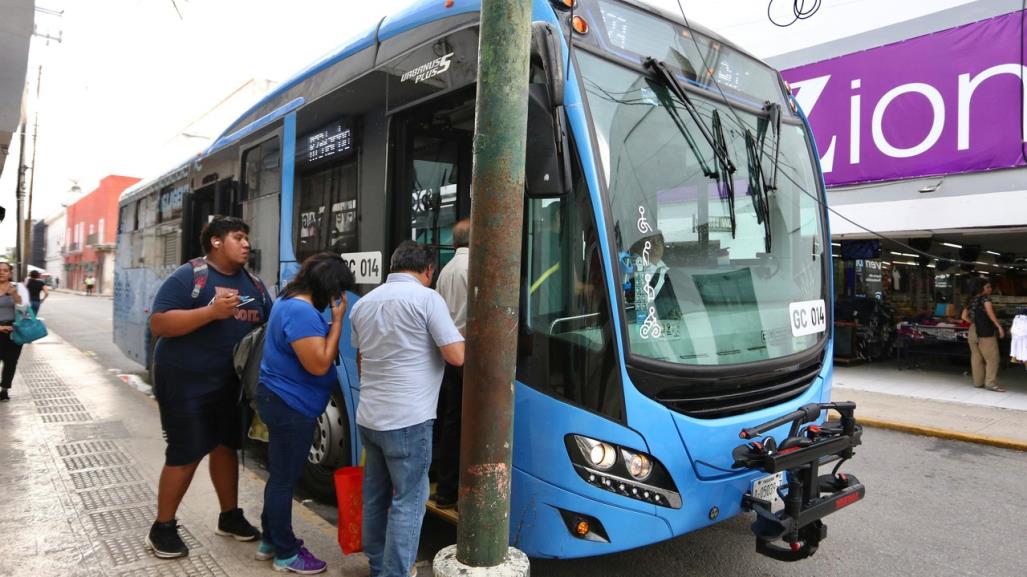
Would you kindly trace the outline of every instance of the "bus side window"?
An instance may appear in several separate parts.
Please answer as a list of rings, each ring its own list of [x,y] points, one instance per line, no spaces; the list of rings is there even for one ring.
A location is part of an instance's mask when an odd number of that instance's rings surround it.
[[[583,180],[578,179],[575,194],[555,199],[529,199],[527,203],[522,280],[522,338],[519,352],[518,380],[541,391],[617,420],[624,419],[623,402],[620,381],[615,366],[609,301],[604,279],[602,258],[590,200]]]
[[[326,167],[315,172],[304,173],[301,177],[294,221],[296,257],[301,262],[311,255],[327,250],[337,253],[353,252],[357,250],[357,207],[358,173],[356,160],[350,160],[343,163]]]

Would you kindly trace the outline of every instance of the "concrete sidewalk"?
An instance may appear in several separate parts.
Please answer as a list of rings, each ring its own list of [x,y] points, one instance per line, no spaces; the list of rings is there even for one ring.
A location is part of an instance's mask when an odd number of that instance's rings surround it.
[[[834,400],[851,400],[857,403],[856,418],[865,425],[1027,451],[1027,372],[1021,367],[1008,367],[1001,371],[998,383],[1008,391],[999,393],[973,387],[972,380],[962,368],[941,363],[910,369],[892,362],[835,368],[833,395]]]
[[[155,559],[145,547],[144,537],[155,516],[156,487],[165,452],[155,401],[123,384],[88,357],[55,334],[24,348],[9,402],[0,404],[0,484],[4,494],[0,500],[1,576],[123,576],[276,575],[269,563],[254,560],[255,543],[241,543],[213,534],[219,508],[205,465],[200,467],[179,513],[180,533],[192,552],[186,558],[167,561]],[[329,564],[329,575],[367,576],[368,570],[364,555],[343,556],[336,541],[336,528],[299,503],[294,503],[294,528],[310,550]],[[240,476],[240,503],[251,522],[259,522],[264,482],[251,472],[243,469]]]

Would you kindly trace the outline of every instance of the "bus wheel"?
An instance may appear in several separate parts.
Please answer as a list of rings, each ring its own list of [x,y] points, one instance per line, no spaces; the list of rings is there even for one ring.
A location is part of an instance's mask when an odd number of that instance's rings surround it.
[[[324,413],[317,418],[312,443],[308,457],[308,462],[305,467],[302,476],[306,488],[320,501],[335,502],[334,473],[336,469],[350,464],[351,445],[348,419],[341,393],[335,392],[331,397]]]

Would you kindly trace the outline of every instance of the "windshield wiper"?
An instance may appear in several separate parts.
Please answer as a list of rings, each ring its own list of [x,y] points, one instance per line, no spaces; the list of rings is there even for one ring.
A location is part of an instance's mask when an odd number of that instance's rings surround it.
[[[698,149],[690,132],[684,125],[672,100],[668,98],[664,105],[700,163],[704,175],[717,181],[718,195],[722,196],[726,195],[728,206],[732,239],[736,234],[736,222],[734,182],[732,176],[737,169],[731,160],[719,113],[716,109],[713,110],[711,127],[707,127],[697,108],[672,72],[666,64],[651,57],[646,57],[645,66],[677,97],[701,132],[716,157],[717,165],[716,170],[711,169]]]
[[[729,157],[726,146],[719,146],[714,136],[701,117],[699,111],[673,73],[666,64],[651,57],[645,57],[645,67],[651,70],[655,75],[681,102],[692,119],[698,127],[720,163],[727,168],[729,172],[733,173],[735,168]],[[707,174],[706,175],[714,178],[715,174]],[[669,108],[676,111],[674,107]]]
[[[727,198],[731,233],[733,239],[736,235],[736,222],[734,182],[732,175],[736,170],[730,160],[727,150],[727,146],[720,115],[718,110],[714,109],[712,113],[712,128],[716,143],[716,147],[724,151],[723,157],[718,156],[718,172],[717,177],[719,193],[721,185]]]
[[[757,135],[747,128],[745,134],[749,181],[749,195],[752,196],[754,209],[758,223],[764,224],[765,246],[766,253],[770,253],[772,249],[772,228],[770,222],[769,192],[777,189],[778,163],[780,148],[781,126],[781,108],[779,104],[768,102],[764,107],[766,114],[757,121]],[[768,173],[764,168],[765,144],[767,132],[772,125],[775,135],[772,170]]]

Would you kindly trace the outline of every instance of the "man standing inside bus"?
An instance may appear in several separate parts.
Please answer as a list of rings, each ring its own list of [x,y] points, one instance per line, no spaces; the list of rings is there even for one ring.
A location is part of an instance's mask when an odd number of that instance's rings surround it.
[[[462,367],[446,364],[441,391],[440,414],[441,433],[439,443],[439,464],[437,474],[437,489],[433,499],[439,508],[450,508],[456,505],[459,479],[459,464],[460,448],[463,374]],[[468,304],[467,295],[469,256],[470,220],[464,219],[454,225],[452,232],[456,253],[442,270],[437,283],[437,291],[445,301],[454,324],[461,334],[465,336],[465,330]]]
[[[453,323],[445,302],[439,294],[429,288],[433,274],[433,254],[429,247],[405,240],[392,254],[388,280],[359,300],[351,309],[352,345],[356,348],[361,390],[356,419],[366,453],[363,489],[363,547],[369,561],[371,577],[406,577],[416,559],[419,537],[429,491],[428,470],[431,460],[432,432],[445,363],[462,367],[464,359],[464,339]]]

